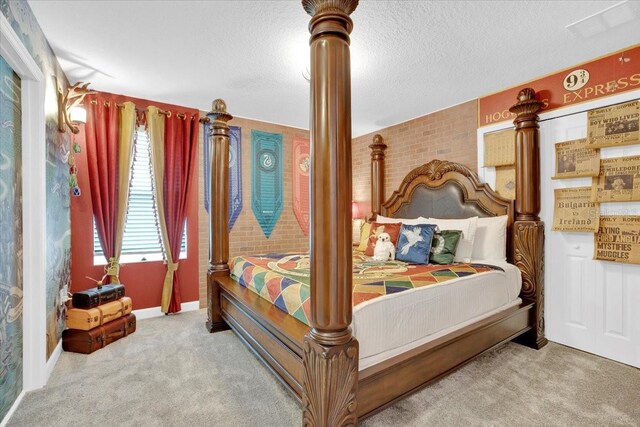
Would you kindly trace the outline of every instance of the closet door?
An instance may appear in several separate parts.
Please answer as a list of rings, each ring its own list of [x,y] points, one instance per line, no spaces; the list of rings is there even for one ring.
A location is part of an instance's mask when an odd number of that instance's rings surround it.
[[[587,113],[584,112],[540,122],[542,218],[546,227],[545,254],[545,294],[546,309],[545,315],[547,336],[550,340],[638,367],[640,366],[640,266],[593,260],[594,238],[592,233],[558,232],[550,231],[553,220],[553,189],[558,188],[591,186],[591,178],[580,178],[553,180],[555,160],[554,143],[587,137]],[[620,215],[640,215],[640,203],[602,203],[601,214]],[[640,145],[601,149],[601,158],[617,157],[640,154]]]

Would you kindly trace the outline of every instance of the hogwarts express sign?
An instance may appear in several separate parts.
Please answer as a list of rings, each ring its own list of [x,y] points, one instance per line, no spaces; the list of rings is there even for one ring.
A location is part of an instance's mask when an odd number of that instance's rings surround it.
[[[480,127],[514,119],[515,115],[509,112],[509,108],[516,103],[518,93],[522,88],[531,87],[536,91],[538,99],[544,102],[542,111],[549,111],[592,100],[632,90],[640,89],[640,45],[636,45],[627,49],[619,51],[598,59],[517,86],[506,90],[479,98],[478,103],[478,123]]]

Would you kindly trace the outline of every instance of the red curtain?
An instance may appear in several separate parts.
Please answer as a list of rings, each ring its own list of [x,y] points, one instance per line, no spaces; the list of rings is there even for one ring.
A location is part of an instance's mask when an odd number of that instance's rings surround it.
[[[165,119],[165,138],[164,145],[165,151],[163,193],[164,191],[164,210],[171,255],[174,262],[179,262],[180,250],[187,212],[187,198],[192,181],[192,172],[196,165],[196,156],[198,141],[198,115],[180,118],[177,114],[173,113]],[[174,270],[172,292],[168,309],[168,313],[180,312],[181,308],[180,288],[177,274]],[[197,244],[195,241],[189,244]]]
[[[118,179],[117,173],[118,167],[119,119],[118,109],[115,101],[95,96],[87,96],[84,103],[87,113],[87,121],[85,125],[85,137],[87,154],[89,182],[91,194],[92,207],[97,233],[107,262],[114,256],[116,235],[117,205],[116,190]],[[109,282],[110,276],[106,276]]]

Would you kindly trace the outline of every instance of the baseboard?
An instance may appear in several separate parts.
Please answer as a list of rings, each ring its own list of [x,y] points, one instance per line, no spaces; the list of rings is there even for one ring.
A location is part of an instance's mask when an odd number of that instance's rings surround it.
[[[60,339],[54,350],[50,356],[49,359],[46,363],[46,370],[45,385],[47,384],[50,377],[61,354],[62,350],[62,339]]]
[[[161,306],[149,308],[136,310],[133,311],[138,321],[139,320],[151,318],[163,316],[164,314],[161,310]],[[199,310],[199,301],[192,301],[190,302],[186,302],[181,304],[181,312],[183,312]]]
[[[9,420],[18,407],[26,393],[24,389],[18,396],[4,418],[0,421],[0,427],[5,427],[7,424]]]

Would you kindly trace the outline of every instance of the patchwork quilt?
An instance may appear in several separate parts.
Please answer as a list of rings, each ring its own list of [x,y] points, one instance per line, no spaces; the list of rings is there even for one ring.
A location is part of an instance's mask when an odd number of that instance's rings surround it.
[[[231,277],[239,283],[305,324],[309,325],[310,309],[310,258],[308,253],[274,253],[262,255],[235,257],[231,262]],[[387,295],[441,283],[462,277],[494,271],[505,271],[500,267],[482,264],[416,265],[400,261],[377,262],[360,252],[353,251],[353,307],[372,300]]]

